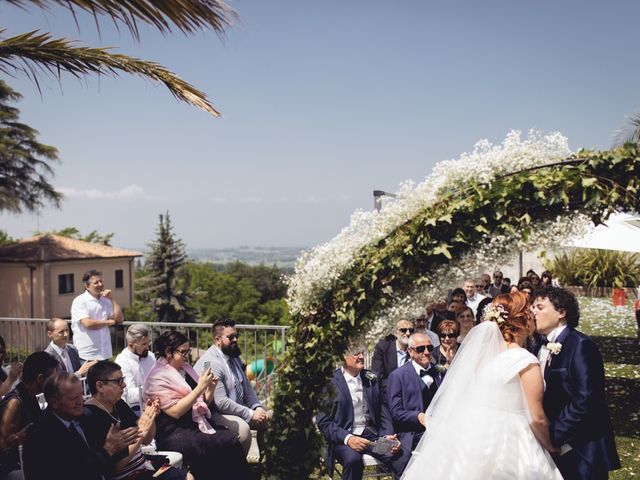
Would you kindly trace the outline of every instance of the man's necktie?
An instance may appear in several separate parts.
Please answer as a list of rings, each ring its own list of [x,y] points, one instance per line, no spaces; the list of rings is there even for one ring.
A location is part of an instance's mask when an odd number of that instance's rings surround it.
[[[84,437],[78,430],[73,422],[72,421],[69,425],[68,430],[71,436],[78,445],[81,446],[85,449],[87,449],[88,445]]]
[[[242,373],[236,363],[234,359],[229,359],[229,364],[232,370],[232,374],[235,378],[235,383],[234,387],[236,395],[236,403],[240,404],[244,404],[244,395],[242,383]]]

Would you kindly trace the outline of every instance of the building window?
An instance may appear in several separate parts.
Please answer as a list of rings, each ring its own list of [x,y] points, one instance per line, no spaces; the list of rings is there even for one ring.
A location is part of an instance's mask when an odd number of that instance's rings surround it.
[[[74,274],[62,274],[58,276],[59,294],[66,294],[74,292]]]
[[[122,269],[117,269],[119,270],[115,270],[115,288],[123,288],[124,286],[124,273]]]

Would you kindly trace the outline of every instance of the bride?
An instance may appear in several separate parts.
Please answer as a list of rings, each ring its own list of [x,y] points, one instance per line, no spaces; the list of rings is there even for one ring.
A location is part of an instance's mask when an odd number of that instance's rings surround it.
[[[535,330],[526,293],[515,292],[497,296],[485,311],[485,321],[471,330],[460,347],[441,386],[426,412],[426,432],[416,448],[401,480],[422,479],[426,476],[440,480],[449,479],[503,480],[522,479],[563,479],[548,452],[557,452],[550,442],[548,424],[542,405],[544,387],[541,371],[537,358],[523,348],[525,340]]]

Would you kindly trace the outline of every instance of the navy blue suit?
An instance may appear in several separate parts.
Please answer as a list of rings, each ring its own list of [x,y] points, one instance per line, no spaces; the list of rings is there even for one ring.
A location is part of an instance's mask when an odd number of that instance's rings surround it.
[[[353,405],[349,388],[345,380],[343,372],[341,368],[335,371],[331,381],[331,387],[335,393],[323,410],[317,414],[316,419],[317,426],[324,436],[328,444],[326,459],[329,476],[333,474],[334,459],[338,461],[343,467],[343,478],[361,479],[363,470],[362,455],[343,443],[348,434],[352,434],[354,421],[354,414]],[[379,437],[394,434],[390,415],[387,407],[383,400],[379,381],[367,379],[366,370],[360,373],[363,389],[363,394],[372,424],[366,428],[361,436],[373,441]],[[368,451],[365,452],[387,463],[392,457],[376,455]]]
[[[395,370],[389,375],[387,387],[387,400],[392,418],[394,428],[402,445],[402,453],[393,463],[393,470],[399,477],[404,470],[425,429],[418,420],[418,415],[425,412],[441,382],[441,377],[432,365],[426,372],[435,380],[429,389],[417,373],[411,361]]]
[[[545,368],[544,374],[546,385],[543,403],[546,414],[550,422],[551,442],[557,447],[569,443],[573,450],[562,456],[555,456],[554,459],[565,480],[607,479],[609,471],[620,468],[620,461],[616,449],[613,430],[605,398],[604,369],[602,358],[594,342],[587,336],[570,327],[566,327],[555,341],[562,345],[560,353],[556,355],[550,355],[551,361]]]
[[[386,389],[389,375],[393,371],[398,368],[397,348],[397,338],[393,335],[389,335],[381,340],[375,346],[371,362],[371,369],[378,377],[380,381],[383,395],[386,395]]]

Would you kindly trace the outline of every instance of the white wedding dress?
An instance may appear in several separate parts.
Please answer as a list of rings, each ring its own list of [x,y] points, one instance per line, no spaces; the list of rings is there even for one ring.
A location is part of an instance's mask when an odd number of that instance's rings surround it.
[[[440,480],[524,480],[563,479],[548,452],[539,444],[529,426],[530,416],[518,373],[529,364],[538,363],[537,358],[523,348],[506,349],[496,322],[487,321],[473,328],[467,336],[455,357],[442,385],[427,410],[427,431],[416,448],[401,480],[433,478]]]

